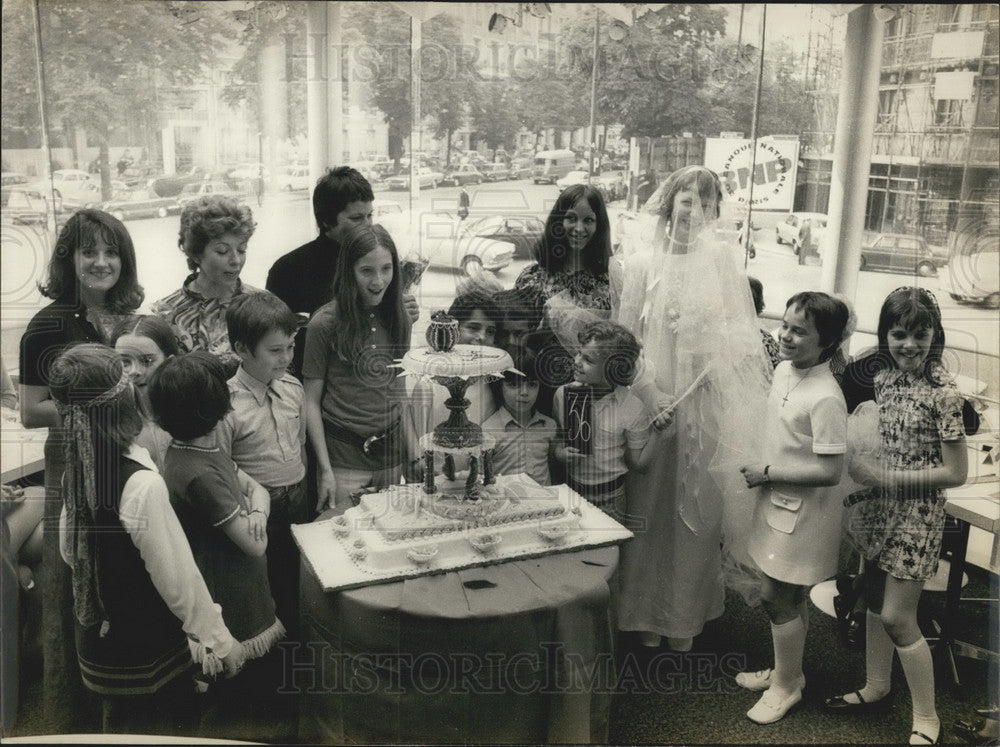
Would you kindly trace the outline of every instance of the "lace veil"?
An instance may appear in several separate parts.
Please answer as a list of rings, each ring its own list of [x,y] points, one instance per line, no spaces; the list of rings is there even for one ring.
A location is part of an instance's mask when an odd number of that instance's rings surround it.
[[[761,459],[762,433],[769,387],[770,364],[762,344],[747,276],[740,265],[742,254],[736,230],[730,230],[717,219],[705,220],[697,205],[691,208],[690,234],[684,251],[671,253],[665,207],[667,181],[649,199],[641,213],[622,218],[619,227],[620,245],[609,270],[614,318],[634,332],[643,344],[643,364],[637,391],[654,383],[657,391],[683,399],[674,410],[682,468],[710,474],[710,481],[677,488],[691,492],[680,503],[681,517],[696,534],[721,523],[727,583],[751,601],[756,601],[758,575],[745,549],[757,491],[748,489],[738,467]]]

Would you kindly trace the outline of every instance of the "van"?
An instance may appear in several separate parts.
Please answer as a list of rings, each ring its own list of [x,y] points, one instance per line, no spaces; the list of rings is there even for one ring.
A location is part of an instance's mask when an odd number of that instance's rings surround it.
[[[576,158],[575,154],[569,150],[538,151],[535,156],[532,176],[534,184],[545,183],[554,183],[558,179],[566,175],[575,168]]]

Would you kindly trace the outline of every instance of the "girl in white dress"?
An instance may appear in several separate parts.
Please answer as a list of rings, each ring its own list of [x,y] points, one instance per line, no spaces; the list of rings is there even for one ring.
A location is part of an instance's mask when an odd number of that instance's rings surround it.
[[[622,235],[621,253],[613,257],[609,270],[616,320],[639,337],[644,349],[641,374],[631,389],[651,412],[660,413],[651,423],[659,428],[675,427],[645,475],[631,475],[627,484],[629,521],[636,537],[623,547],[619,629],[639,632],[643,644],[658,647],[662,635],[674,650],[688,650],[707,621],[723,615],[726,568],[736,569],[745,558],[738,533],[726,528],[748,526],[750,503],[741,480],[731,480],[739,452],[745,461],[754,439],[753,426],[762,422],[769,364],[762,348],[748,281],[739,266],[735,232],[720,231],[717,222],[722,194],[718,176],[702,166],[691,166],[672,173]],[[725,535],[727,552],[719,551]]]
[[[739,673],[737,683],[751,690],[765,690],[762,697],[746,716],[757,723],[766,724],[779,720],[801,699],[805,681],[801,668],[808,625],[807,593],[811,586],[836,574],[841,533],[843,504],[838,493],[829,489],[840,482],[847,445],[847,413],[843,395],[828,363],[846,336],[851,314],[845,303],[822,292],[805,292],[794,295],[787,304],[779,336],[781,362],[775,370],[763,435],[765,446],[763,461],[749,463],[740,468],[749,488],[764,487],[758,493],[749,542],[749,554],[765,575],[762,581],[763,605],[770,619],[775,661],[773,670]]]

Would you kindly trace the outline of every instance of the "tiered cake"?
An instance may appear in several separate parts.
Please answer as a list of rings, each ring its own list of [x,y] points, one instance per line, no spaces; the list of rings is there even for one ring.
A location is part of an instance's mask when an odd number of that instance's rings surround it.
[[[470,381],[480,378],[498,378],[514,366],[509,354],[496,348],[466,345],[441,346],[449,349],[422,348],[407,353],[399,364],[408,375],[427,376],[448,387],[450,417],[421,439],[425,468],[424,483],[391,486],[381,492],[363,495],[359,504],[332,520],[294,527],[295,535],[307,559],[327,589],[343,588],[585,547],[616,543],[632,536],[628,530],[565,486],[543,487],[526,475],[495,476],[491,461],[494,438],[466,418],[464,393]],[[444,480],[434,476],[434,452],[445,453]],[[468,477],[455,472],[456,460],[467,460]],[[331,552],[331,533],[336,542]]]

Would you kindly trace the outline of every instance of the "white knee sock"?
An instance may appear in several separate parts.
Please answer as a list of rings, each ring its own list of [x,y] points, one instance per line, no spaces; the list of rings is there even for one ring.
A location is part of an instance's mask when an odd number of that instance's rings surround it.
[[[787,622],[779,625],[771,624],[775,664],[771,681],[773,686],[789,693],[800,688],[803,677],[802,663],[806,634],[806,627],[802,618],[798,616]]]
[[[935,739],[940,729],[940,724],[935,707],[935,690],[933,662],[930,650],[925,638],[921,637],[914,643],[904,647],[896,647],[910,692],[913,706],[913,729]]]
[[[868,610],[866,616],[866,684],[860,692],[866,703],[872,703],[886,696],[891,688],[891,675],[893,658],[895,647],[883,624],[881,616]]]

